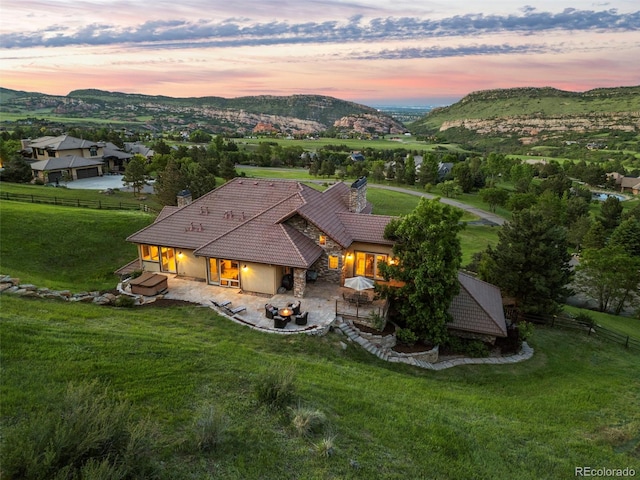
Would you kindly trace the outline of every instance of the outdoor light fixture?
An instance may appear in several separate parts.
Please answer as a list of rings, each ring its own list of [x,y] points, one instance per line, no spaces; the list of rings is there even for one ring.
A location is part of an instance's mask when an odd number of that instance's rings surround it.
[[[243,265],[243,270],[247,270],[247,268],[248,268],[246,264]]]
[[[183,255],[182,251],[179,251],[178,253],[178,257],[181,258],[183,257]]]

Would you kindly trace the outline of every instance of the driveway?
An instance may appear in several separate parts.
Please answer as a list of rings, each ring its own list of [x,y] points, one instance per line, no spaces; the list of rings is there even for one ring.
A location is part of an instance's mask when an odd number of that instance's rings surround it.
[[[126,186],[123,181],[123,175],[113,174],[76,180],[68,182],[62,182],[61,185],[63,185],[70,189],[98,190],[117,189],[122,191],[131,192],[133,191],[132,187]],[[147,193],[153,193],[153,185],[147,185],[142,188],[142,192]]]

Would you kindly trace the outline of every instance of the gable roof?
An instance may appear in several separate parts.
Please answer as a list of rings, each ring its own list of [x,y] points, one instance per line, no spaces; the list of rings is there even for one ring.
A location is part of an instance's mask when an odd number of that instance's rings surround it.
[[[86,168],[101,165],[103,165],[102,160],[88,158],[72,155],[66,155],[61,157],[55,157],[44,160],[31,163],[30,167],[32,170],[45,171],[49,171],[78,168]]]
[[[236,178],[183,207],[165,207],[154,223],[128,237],[131,242],[193,249],[196,255],[220,258],[229,258],[245,261],[308,268],[323,254],[323,248],[284,221],[297,214],[311,222],[341,245],[347,248],[354,240],[391,244],[382,237],[384,229],[391,217],[349,213],[348,200],[349,187],[341,183],[337,184],[322,192],[296,181],[286,180],[259,180]]]
[[[452,301],[449,311],[454,319],[447,324],[448,328],[475,333],[484,334],[500,337],[507,337],[506,323],[503,310],[502,299],[499,288],[460,271],[457,276],[460,284],[460,292]]]

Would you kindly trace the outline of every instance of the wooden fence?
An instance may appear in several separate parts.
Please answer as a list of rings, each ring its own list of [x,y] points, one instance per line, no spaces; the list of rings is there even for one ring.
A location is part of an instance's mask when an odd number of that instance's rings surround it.
[[[599,325],[594,322],[582,321],[576,319],[565,314],[557,315],[536,315],[526,314],[519,317],[534,324],[545,325],[556,328],[560,328],[574,330],[584,333],[590,336],[593,335],[604,340],[621,345],[630,350],[640,352],[640,340],[630,336],[622,334]]]
[[[111,210],[140,210],[151,213],[156,213],[158,212],[147,205],[142,203],[124,202],[96,200],[87,200],[67,198],[62,198],[54,196],[43,196],[27,194],[19,194],[4,192],[0,192],[0,199],[14,201],[62,206],[94,209]]]

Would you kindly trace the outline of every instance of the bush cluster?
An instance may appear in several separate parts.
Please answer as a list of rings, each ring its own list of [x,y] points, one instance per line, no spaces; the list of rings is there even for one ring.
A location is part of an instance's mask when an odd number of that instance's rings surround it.
[[[296,391],[295,386],[295,370],[291,367],[286,367],[281,370],[263,375],[258,381],[255,388],[256,395],[259,402],[275,410],[283,411],[287,407],[292,404],[295,398]]]

